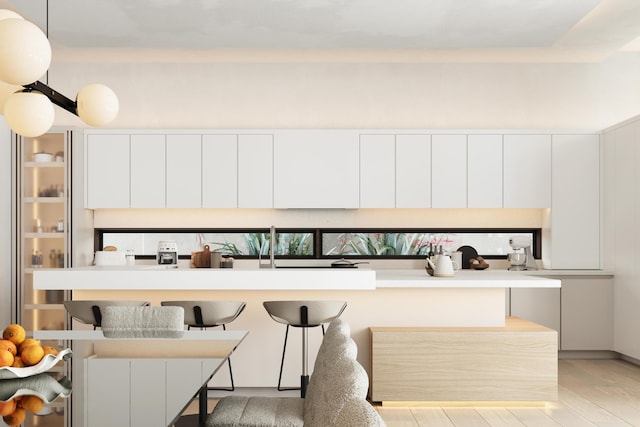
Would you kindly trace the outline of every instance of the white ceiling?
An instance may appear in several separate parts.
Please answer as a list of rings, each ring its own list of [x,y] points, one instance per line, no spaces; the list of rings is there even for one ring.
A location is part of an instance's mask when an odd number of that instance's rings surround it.
[[[140,49],[145,49],[145,55],[180,58],[189,53],[218,52],[218,57],[233,56],[230,52],[250,52],[257,57],[276,58],[279,52],[295,53],[302,60],[438,61],[528,61],[543,62],[600,61],[621,49],[636,50],[640,34],[640,0],[49,0],[47,19],[47,0],[0,0],[0,7],[14,9],[47,30],[56,54],[69,55],[73,52],[127,52],[141,60]]]

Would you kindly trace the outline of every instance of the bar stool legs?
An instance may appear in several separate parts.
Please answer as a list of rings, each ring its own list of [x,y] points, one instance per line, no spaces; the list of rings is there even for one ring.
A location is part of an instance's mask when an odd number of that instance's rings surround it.
[[[183,307],[185,312],[185,322],[189,331],[192,327],[204,330],[210,327],[214,327],[221,326],[226,332],[226,324],[236,319],[244,309],[246,305],[246,302],[224,301],[162,301],[161,305],[166,306],[175,305]],[[231,356],[227,360],[229,371],[231,387],[210,387],[205,390],[213,390],[234,391],[235,387],[231,362]]]
[[[323,336],[325,332],[324,325],[340,315],[346,307],[346,303],[338,301],[271,301],[262,303],[269,314],[275,321],[286,324],[285,336],[278,380],[278,384],[277,388],[279,391],[292,390],[300,390],[302,399],[306,396],[306,391],[309,381],[308,342],[308,329],[311,327],[321,326]],[[300,379],[300,387],[282,387],[282,377],[289,331],[290,326],[301,328],[302,334],[302,371]]]

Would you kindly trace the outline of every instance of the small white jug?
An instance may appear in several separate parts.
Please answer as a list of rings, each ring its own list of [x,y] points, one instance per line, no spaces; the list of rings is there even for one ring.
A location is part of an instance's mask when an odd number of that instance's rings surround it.
[[[459,265],[456,261],[452,261],[450,256],[446,255],[442,255],[437,258],[435,265],[431,260],[427,258],[427,262],[434,272],[434,277],[452,277],[456,274],[454,273],[459,270]]]

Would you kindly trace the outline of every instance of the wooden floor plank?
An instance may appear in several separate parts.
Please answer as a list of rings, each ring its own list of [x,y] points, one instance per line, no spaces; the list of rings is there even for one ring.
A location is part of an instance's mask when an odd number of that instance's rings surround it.
[[[513,427],[524,426],[507,408],[495,407],[481,407],[475,409],[485,420],[491,427]]]
[[[421,407],[410,409],[419,427],[430,427],[434,426],[447,427],[455,427],[454,423],[450,420],[443,409],[438,407]]]
[[[376,408],[388,427],[417,427],[419,426],[413,415],[413,414],[410,408],[398,407],[380,407],[376,407]]]
[[[449,419],[453,422],[455,426],[482,427],[488,427],[489,425],[481,415],[477,412],[475,408],[457,407],[446,407],[443,408]]]
[[[519,421],[526,426],[535,427],[561,427],[561,425],[548,415],[545,412],[545,408],[509,408],[509,411],[514,414]]]

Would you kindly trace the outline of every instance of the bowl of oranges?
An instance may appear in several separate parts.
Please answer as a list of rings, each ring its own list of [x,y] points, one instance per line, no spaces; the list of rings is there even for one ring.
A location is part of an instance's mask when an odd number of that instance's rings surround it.
[[[71,350],[67,349],[59,351],[53,347],[44,345],[38,340],[26,336],[26,331],[20,324],[13,324],[5,327],[0,344],[0,379],[24,378],[48,371],[61,360],[65,359],[71,354]]]

